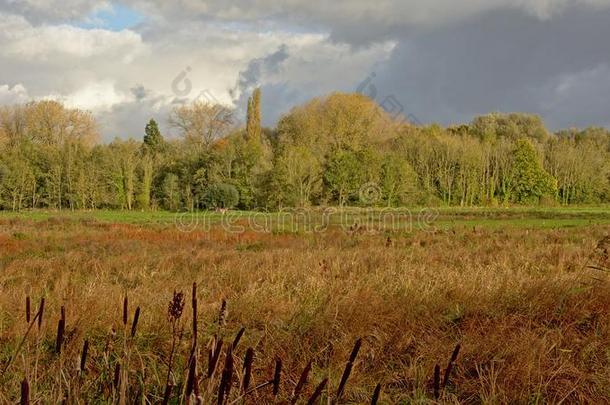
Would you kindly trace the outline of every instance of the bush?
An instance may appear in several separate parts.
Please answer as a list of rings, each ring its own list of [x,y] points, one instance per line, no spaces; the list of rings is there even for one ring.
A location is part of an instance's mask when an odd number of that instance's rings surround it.
[[[207,209],[224,208],[233,208],[239,201],[239,193],[236,187],[232,185],[223,183],[210,185],[202,196],[202,206]]]

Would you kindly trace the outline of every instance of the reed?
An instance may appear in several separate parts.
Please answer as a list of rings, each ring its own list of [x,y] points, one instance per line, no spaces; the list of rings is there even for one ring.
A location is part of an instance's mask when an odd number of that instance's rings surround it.
[[[80,373],[84,373],[86,369],[86,365],[89,347],[89,341],[90,340],[86,339],[83,344],[83,347],[81,355],[80,364]]]
[[[233,341],[232,346],[234,352],[239,344],[239,343],[245,332],[245,328],[242,327],[238,332],[235,337]]]
[[[356,359],[362,344],[362,339],[360,338],[356,340],[356,341],[342,375],[338,389],[336,395],[334,402],[335,404],[339,402],[343,396],[346,385],[351,373]]]
[[[281,358],[276,358],[275,362],[275,366],[273,380],[273,388],[272,392],[274,397],[276,397],[279,393],[281,381],[282,366],[282,362]]]
[[[40,302],[38,313],[38,330],[40,330],[42,326],[43,317],[44,313],[45,302],[45,298],[43,297]]]
[[[328,378],[324,378],[319,384],[316,388],[313,393],[308,400],[307,405],[314,405],[315,403],[322,394],[328,382]]]
[[[433,391],[434,397],[437,401],[438,400],[440,396],[440,367],[437,363],[434,368],[433,385]]]
[[[58,324],[56,338],[55,351],[57,354],[61,354],[61,351],[64,340],[65,324],[65,319],[61,318],[63,319],[59,319]]]
[[[26,296],[25,310],[26,318],[26,323],[29,324],[31,319],[31,310],[30,295]]]
[[[131,335],[130,333],[131,338],[134,338],[136,333],[138,323],[140,315],[140,307],[138,306],[135,311],[131,329]]]
[[[290,404],[292,405],[296,404],[303,389],[307,382],[308,377],[312,366],[312,360],[306,366],[302,372],[298,381],[292,393]]]
[[[21,389],[20,404],[23,405],[30,405],[30,387],[27,378],[21,381]]]
[[[241,388],[241,394],[243,395],[247,392],[250,385],[251,378],[252,374],[252,367],[254,359],[254,349],[250,347],[247,349],[244,360],[243,371],[243,375],[244,375]]]
[[[128,322],[128,298],[126,294],[123,301],[122,314],[122,320],[124,327],[126,327]]]
[[[217,401],[218,405],[223,405],[228,399],[230,394],[232,383],[233,373],[233,369],[234,365],[233,360],[232,348],[229,346],[226,354],[225,363],[222,373],[221,380],[218,391],[218,396]]]
[[[462,346],[458,343],[454,349],[452,353],[446,368],[444,374],[442,385],[442,388],[445,389],[448,385],[451,373],[460,351],[461,347]]]
[[[381,390],[381,385],[382,384],[378,383],[375,388],[371,399],[371,405],[377,405],[378,402],[380,398]]]

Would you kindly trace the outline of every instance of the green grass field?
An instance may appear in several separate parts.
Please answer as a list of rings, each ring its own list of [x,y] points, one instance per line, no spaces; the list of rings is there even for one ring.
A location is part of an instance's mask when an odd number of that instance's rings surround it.
[[[397,227],[401,230],[432,229],[450,229],[469,226],[491,228],[514,227],[527,229],[581,227],[595,225],[610,225],[610,206],[592,207],[532,208],[522,207],[500,208],[407,208],[383,210],[379,209],[347,208],[343,209],[330,208],[325,218],[323,209],[288,210],[278,213],[239,211],[231,211],[224,220],[227,224],[240,223],[271,230],[282,229],[286,231],[303,229],[303,223],[321,226],[325,224],[351,226],[355,224],[368,224],[375,229],[386,230],[389,225],[388,216],[395,215]],[[223,222],[223,214],[214,212],[178,213],[163,211],[152,211],[148,212],[100,210],[96,211],[74,211],[34,210],[20,212],[0,211],[0,219],[13,219],[37,221],[44,221],[54,218],[65,220],[88,221],[149,225],[173,225],[188,227],[202,227],[206,224],[218,224]]]

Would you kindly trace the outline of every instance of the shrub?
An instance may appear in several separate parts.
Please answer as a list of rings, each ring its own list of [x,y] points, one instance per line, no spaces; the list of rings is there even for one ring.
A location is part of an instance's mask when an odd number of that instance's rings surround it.
[[[236,187],[232,185],[223,183],[216,184],[213,184],[207,188],[202,197],[202,206],[207,209],[224,208],[233,208],[239,201],[239,193]]]

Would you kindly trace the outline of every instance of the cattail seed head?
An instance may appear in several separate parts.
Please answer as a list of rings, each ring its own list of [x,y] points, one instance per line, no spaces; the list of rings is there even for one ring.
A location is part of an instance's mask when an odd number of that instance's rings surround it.
[[[222,372],[221,382],[220,383],[218,397],[218,405],[222,405],[229,397],[231,386],[233,374],[233,357],[231,347],[229,346],[226,356],[224,368]]]
[[[124,298],[123,302],[123,306],[122,319],[124,325],[126,326],[128,321],[128,299],[127,294]]]
[[[26,296],[26,321],[29,325],[31,318],[31,310],[30,295]]]
[[[83,348],[81,356],[80,367],[80,371],[83,372],[85,371],[86,363],[88,352],[89,344],[88,340],[85,340],[83,346]]]
[[[63,343],[64,337],[65,327],[65,323],[64,319],[60,319],[58,322],[58,326],[56,339],[56,343],[55,350],[57,354],[61,354],[61,348]]]
[[[371,405],[377,405],[378,402],[380,397],[381,389],[381,384],[377,384],[373,393],[373,395],[371,401]]]
[[[328,380],[326,377],[316,388],[314,392],[309,399],[307,403],[307,405],[314,405],[317,401],[319,397],[320,397],[328,382]]]
[[[120,372],[121,368],[120,363],[117,362],[115,366],[114,372],[113,385],[115,389],[119,389],[118,388],[120,381]]]
[[[248,390],[250,384],[252,371],[252,367],[254,358],[254,349],[250,347],[247,349],[244,360],[244,376],[242,386],[242,394]]]
[[[282,361],[281,358],[277,358],[275,362],[275,368],[273,382],[273,395],[276,396],[278,395],[280,386],[281,378],[282,365]]]
[[[21,394],[20,405],[29,405],[30,403],[30,391],[29,384],[26,377],[21,383]]]
[[[351,373],[355,361],[362,344],[362,340],[360,337],[355,343],[353,348],[348,362],[345,367],[339,386],[337,391],[336,398],[337,402],[340,400],[344,392],[347,381]]]
[[[42,323],[44,311],[45,299],[43,298],[41,298],[38,314],[39,314],[38,319],[38,329],[40,330]]]
[[[245,331],[245,328],[242,327],[237,333],[232,345],[233,350],[235,350],[237,347]]]
[[[131,335],[132,339],[134,337],[137,329],[137,326],[140,314],[140,309],[139,305],[136,309],[134,316],[133,323],[132,321]]]
[[[312,362],[310,361],[306,366],[301,375],[293,391],[292,396],[291,404],[294,405],[297,401],[301,393],[303,388],[305,385],[312,366]]]
[[[440,394],[440,365],[436,364],[434,369],[433,390],[435,399],[439,400]]]

